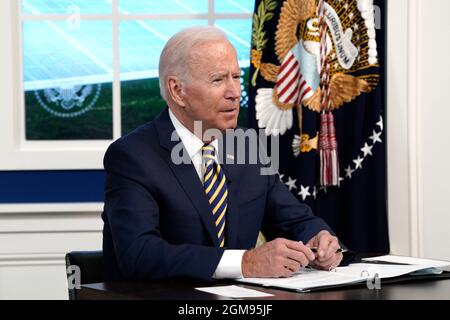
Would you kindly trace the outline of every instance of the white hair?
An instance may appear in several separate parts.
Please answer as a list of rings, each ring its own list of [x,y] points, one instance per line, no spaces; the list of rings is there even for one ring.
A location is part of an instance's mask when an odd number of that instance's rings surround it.
[[[181,30],[170,38],[167,42],[160,56],[159,67],[159,77],[160,93],[163,99],[167,102],[167,89],[166,85],[167,77],[171,75],[177,76],[186,81],[190,74],[189,63],[189,53],[194,46],[211,41],[224,40],[228,40],[225,33],[216,27],[210,26],[194,26]]]

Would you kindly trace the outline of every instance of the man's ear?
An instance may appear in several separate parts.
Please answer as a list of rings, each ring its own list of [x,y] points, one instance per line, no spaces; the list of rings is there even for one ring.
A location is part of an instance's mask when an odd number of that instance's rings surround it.
[[[168,76],[167,81],[168,92],[173,101],[178,105],[182,107],[186,106],[185,105],[183,89],[183,85],[181,81],[178,77],[174,76]]]

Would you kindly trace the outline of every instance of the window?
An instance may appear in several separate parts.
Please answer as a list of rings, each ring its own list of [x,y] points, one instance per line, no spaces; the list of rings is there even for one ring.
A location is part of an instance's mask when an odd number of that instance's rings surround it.
[[[42,141],[49,143],[59,140],[94,140],[114,140],[153,118],[166,106],[159,95],[158,76],[158,62],[160,53],[166,41],[176,32],[187,26],[198,25],[216,25],[224,31],[237,49],[239,61],[242,68],[243,80],[248,71],[251,33],[251,17],[253,9],[253,0],[238,1],[232,0],[168,0],[21,0],[23,67],[24,114],[24,141],[28,143]],[[246,106],[245,87],[241,105]],[[241,112],[241,122],[245,121],[245,112]]]
[[[160,51],[165,41],[175,32],[185,26],[196,24],[216,25],[223,29],[237,48],[244,76],[248,71],[253,0],[169,0],[165,1],[149,0],[1,0],[0,5],[0,36],[3,46],[0,52],[0,89],[2,93],[2,106],[0,110],[0,142],[2,149],[0,160],[0,170],[71,170],[102,169],[102,159],[107,146],[115,139],[154,117],[163,106],[157,84],[157,66]],[[242,105],[246,106],[246,95],[244,91]]]

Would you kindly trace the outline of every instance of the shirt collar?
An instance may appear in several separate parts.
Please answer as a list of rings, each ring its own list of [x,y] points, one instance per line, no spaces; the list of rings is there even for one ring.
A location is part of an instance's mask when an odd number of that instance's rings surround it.
[[[202,148],[204,144],[202,140],[195,135],[181,123],[173,113],[169,107],[169,116],[172,123],[185,148],[187,151],[191,159],[199,152],[201,152],[201,148]],[[217,156],[218,144],[217,138],[209,144],[215,148]]]

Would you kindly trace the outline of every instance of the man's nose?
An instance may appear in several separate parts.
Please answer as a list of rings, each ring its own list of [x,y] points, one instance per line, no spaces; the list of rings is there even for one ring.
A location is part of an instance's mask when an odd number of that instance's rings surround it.
[[[231,78],[228,82],[225,98],[234,100],[236,99],[240,99],[241,91],[241,86],[240,81],[236,81],[235,79]]]

